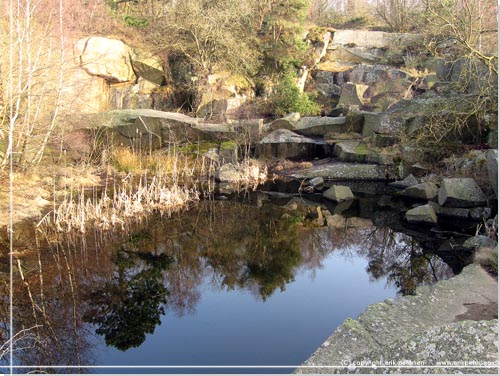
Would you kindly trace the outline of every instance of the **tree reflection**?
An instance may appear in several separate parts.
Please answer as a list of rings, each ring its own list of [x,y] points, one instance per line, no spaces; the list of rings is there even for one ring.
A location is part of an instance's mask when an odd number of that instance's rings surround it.
[[[14,323],[17,331],[30,328],[30,335],[18,344],[23,348],[16,356],[18,364],[92,364],[89,330],[93,330],[105,340],[106,344],[123,351],[141,345],[149,334],[153,333],[167,311],[180,316],[194,312],[201,296],[201,287],[207,282],[219,289],[250,291],[258,299],[264,301],[293,281],[298,271],[319,269],[326,258],[334,252],[347,257],[354,255],[364,257],[368,260],[367,272],[373,280],[385,278],[403,294],[413,294],[417,286],[451,276],[451,269],[437,257],[422,250],[422,237],[405,235],[399,227],[373,226],[374,219],[351,217],[340,221],[346,226],[318,227],[318,222],[297,211],[289,211],[270,203],[258,208],[249,203],[204,201],[193,209],[171,218],[153,217],[125,233],[91,234],[77,241],[68,242],[68,236],[57,244],[36,242],[30,230],[19,242],[18,249],[27,251],[16,253],[17,268],[14,274]],[[2,301],[0,313],[5,319],[7,312],[6,301]],[[4,320],[0,335],[9,329]],[[8,289],[4,279],[0,289]]]
[[[450,267],[437,256],[430,253],[425,253],[421,243],[413,237],[397,231],[387,226],[377,227],[369,220],[356,217],[344,218],[345,225],[336,227],[311,229],[307,235],[303,232],[300,242],[300,247],[306,255],[305,262],[308,267],[321,267],[321,259],[330,252],[340,253],[346,257],[356,255],[367,258],[368,264],[366,270],[373,280],[387,277],[387,284],[395,286],[401,294],[406,295],[415,294],[416,288],[420,285],[429,284],[451,277],[453,273]]]
[[[157,325],[161,324],[160,316],[165,313],[164,306],[168,292],[163,283],[163,272],[168,268],[169,258],[164,254],[156,256],[148,253],[136,253],[122,249],[117,255],[115,263],[117,269],[110,281],[105,283],[103,287],[90,295],[91,306],[89,311],[83,319],[97,326],[96,333],[104,336],[107,345],[115,347],[120,350],[124,351],[130,348],[139,346],[146,340],[146,334],[152,334]]]
[[[244,271],[239,280],[239,285],[244,286],[254,282],[258,287],[260,295],[264,301],[279,287],[281,291],[285,291],[285,284],[294,280],[294,268],[300,264],[302,257],[299,249],[297,225],[285,217],[283,218],[272,218],[262,224],[259,228],[253,239],[247,244],[247,248]]]

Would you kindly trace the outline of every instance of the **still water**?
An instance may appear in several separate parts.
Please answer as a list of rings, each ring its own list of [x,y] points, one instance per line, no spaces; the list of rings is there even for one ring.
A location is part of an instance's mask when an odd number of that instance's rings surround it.
[[[288,373],[307,359],[346,318],[358,316],[368,305],[411,292],[416,286],[452,276],[451,268],[436,255],[428,252],[418,239],[359,214],[366,210],[367,201],[355,203],[354,208],[326,207],[324,203],[302,200],[304,205],[290,205],[289,200],[256,193],[224,201],[207,200],[190,209],[171,218],[154,217],[116,233],[89,232],[86,236],[67,235],[62,238],[49,233],[34,233],[32,224],[17,228],[14,282],[14,331],[19,334],[14,355],[17,372],[33,371],[31,366],[60,373],[159,372],[163,373],[280,372]],[[293,366],[288,368],[171,369],[160,366]],[[328,226],[317,219],[318,207],[324,211],[337,212],[336,221]],[[392,211],[374,217],[394,217]],[[4,301],[2,314],[5,322],[7,309]],[[62,366],[54,369],[44,369],[43,366]]]

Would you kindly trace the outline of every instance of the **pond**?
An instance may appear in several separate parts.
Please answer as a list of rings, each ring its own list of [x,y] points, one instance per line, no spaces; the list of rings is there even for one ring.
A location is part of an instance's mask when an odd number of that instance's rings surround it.
[[[83,236],[67,234],[64,238],[34,232],[32,223],[17,227],[15,234],[13,316],[14,332],[18,334],[14,352],[15,372],[33,371],[38,365],[43,371],[63,373],[289,373],[308,358],[346,318],[358,316],[369,305],[402,294],[412,294],[416,286],[448,278],[470,261],[467,252],[456,252],[451,256],[441,246],[447,242],[445,230],[439,232],[403,226],[399,207],[382,202],[384,196],[358,193],[356,202],[336,205],[315,195],[298,196],[275,192],[253,192],[239,195],[216,196],[170,218],[157,216],[114,233],[89,232]],[[2,307],[4,338],[9,327],[7,302],[4,298]],[[8,280],[8,260],[2,260],[2,276]],[[335,221],[326,222],[320,213],[335,213]],[[8,284],[3,283],[4,296],[8,295]],[[3,354],[3,365],[8,364],[8,354]]]

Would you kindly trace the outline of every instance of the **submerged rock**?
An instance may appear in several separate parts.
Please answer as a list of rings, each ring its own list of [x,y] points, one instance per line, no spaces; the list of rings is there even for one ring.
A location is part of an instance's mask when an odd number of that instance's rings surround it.
[[[437,216],[432,206],[427,204],[409,210],[406,212],[405,217],[408,222],[412,223],[437,224]]]
[[[448,179],[444,178],[442,182],[438,196],[438,201],[441,206],[456,207],[461,207],[465,208],[483,206],[487,203],[486,197],[481,189],[472,178],[452,178]]]

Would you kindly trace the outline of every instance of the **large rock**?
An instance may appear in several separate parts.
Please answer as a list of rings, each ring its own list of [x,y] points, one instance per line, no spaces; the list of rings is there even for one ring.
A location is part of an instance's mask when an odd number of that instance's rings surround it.
[[[439,203],[433,202],[429,202],[429,205],[431,205],[438,216],[449,217],[466,220],[469,219],[470,213],[469,209],[465,208],[461,208],[443,207],[438,204]]]
[[[375,64],[377,65],[357,65],[349,74],[350,81],[356,84],[362,84],[370,86],[379,85],[386,85],[386,90],[381,90],[378,92],[387,91],[393,91],[396,86],[394,86],[395,81],[399,85],[401,80],[410,82],[411,76],[407,73],[401,70],[384,65]]]
[[[409,210],[406,212],[405,217],[408,222],[414,223],[433,224],[437,224],[437,216],[432,206],[428,204],[426,205],[419,206]]]
[[[347,83],[342,86],[341,94],[338,105],[348,108],[355,107],[361,108],[365,105],[369,103],[369,100],[365,99],[364,95],[370,86],[362,84]]]
[[[483,206],[487,203],[486,197],[483,192],[477,184],[472,178],[451,178],[447,179],[445,178],[442,182],[438,195],[438,201],[441,206],[456,207],[461,207],[465,208]]]
[[[85,70],[88,74],[101,77],[112,83],[135,81],[136,77],[130,61],[130,49],[126,44],[119,40],[100,37],[89,37],[78,40],[75,44],[74,49],[75,57],[79,66]]]
[[[315,161],[311,167],[281,171],[280,174],[286,176],[298,179],[307,179],[317,177],[322,177],[326,179],[337,180],[373,181],[386,181],[391,178],[398,178],[398,170],[392,166],[372,164],[342,163],[328,159]]]
[[[277,119],[270,123],[265,126],[268,130],[272,130],[283,129],[293,130],[300,119],[301,118],[300,113],[294,112],[295,113],[290,113],[279,119]]]
[[[100,134],[104,133],[115,144],[133,145],[137,147],[148,148],[157,148],[167,144],[178,143],[189,141],[208,140],[215,137],[205,130],[198,129],[198,120],[179,113],[166,112],[149,109],[135,109],[133,110],[121,110],[109,111],[99,115],[97,133]],[[223,129],[217,129],[219,132]]]
[[[426,182],[418,184],[409,187],[405,189],[401,192],[401,195],[404,196],[416,199],[427,200],[433,200],[438,194],[438,189],[437,185],[431,182]]]
[[[270,158],[311,159],[317,157],[323,157],[331,155],[332,146],[323,141],[303,136],[286,129],[277,129],[263,138],[258,144],[256,152],[259,157]]]
[[[293,130],[308,137],[320,136],[322,137],[329,133],[344,133],[350,131],[358,132],[358,129],[346,121],[346,117],[341,116],[339,117],[331,117],[326,116],[322,117],[303,117],[293,126]]]
[[[77,114],[96,114],[110,109],[110,86],[105,79],[99,76],[91,76],[82,69],[75,69],[65,77],[64,84],[61,91],[61,101],[64,105],[66,113]],[[70,117],[76,116],[72,114]]]
[[[323,193],[323,197],[324,197],[335,202],[341,202],[350,200],[354,200],[354,196],[350,188],[346,186],[333,185],[333,186]]]
[[[366,143],[355,141],[344,141],[342,142],[336,142],[334,149],[335,153],[339,160],[345,162],[368,163],[374,163],[384,165],[388,165],[394,163],[391,157],[387,155],[375,152],[369,149]]]
[[[228,163],[223,165],[217,170],[215,174],[215,178],[218,182],[229,183],[257,183],[265,178],[267,172],[260,162],[255,160],[249,160],[245,163],[238,164]]]
[[[131,49],[130,54],[130,60],[135,73],[138,77],[142,77],[146,80],[159,86],[164,84],[165,80],[165,74],[163,69],[163,65],[161,59],[157,56],[148,52],[138,49]]]
[[[425,368],[426,365],[433,366],[449,360],[460,362],[467,359],[493,363],[498,359],[498,321],[484,315],[474,319],[479,321],[472,321],[466,317],[471,313],[498,302],[498,282],[478,265],[468,265],[459,275],[447,280],[442,280],[432,286],[421,286],[416,288],[415,295],[401,296],[369,306],[357,319],[348,318],[311,356],[295,373],[368,373],[406,373],[416,374],[441,372],[446,373],[455,373],[464,369],[451,368],[447,369]],[[332,365],[349,365],[360,359],[393,362],[392,366],[400,364],[407,365],[424,364],[423,368],[395,368],[387,369],[383,367],[357,368],[331,370]],[[488,369],[473,369],[468,372],[485,372],[497,374],[496,366]]]

